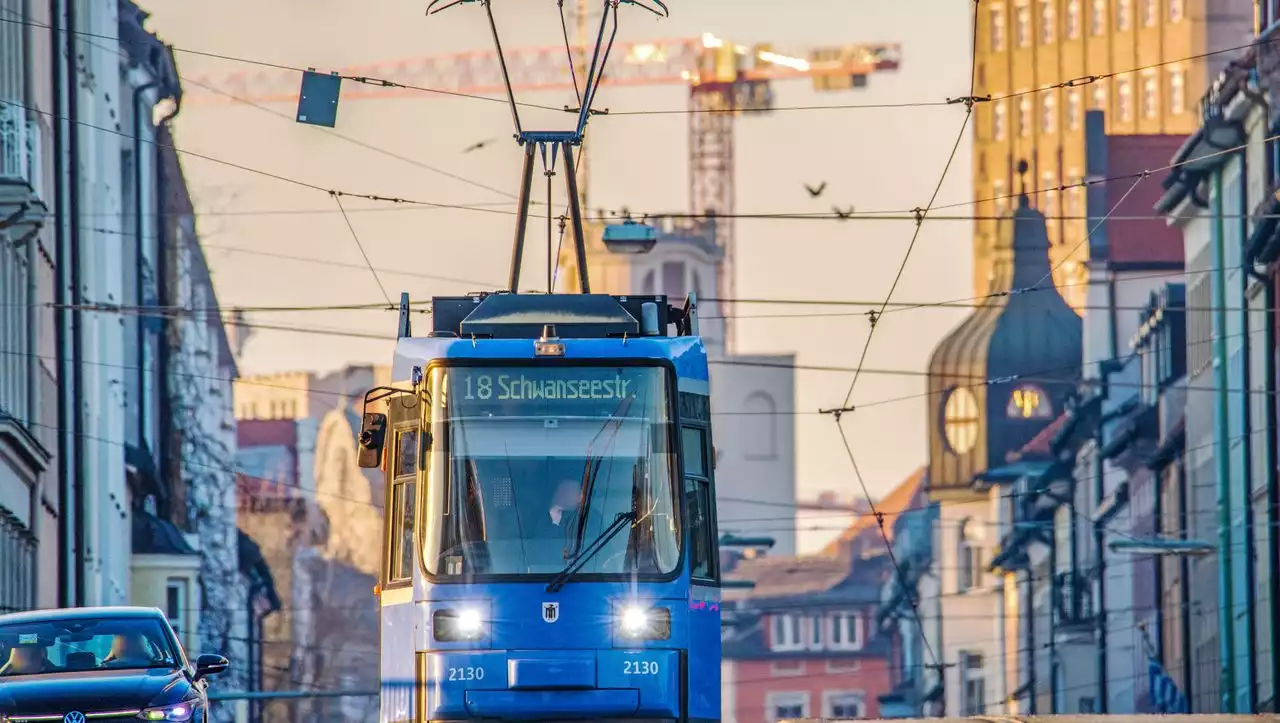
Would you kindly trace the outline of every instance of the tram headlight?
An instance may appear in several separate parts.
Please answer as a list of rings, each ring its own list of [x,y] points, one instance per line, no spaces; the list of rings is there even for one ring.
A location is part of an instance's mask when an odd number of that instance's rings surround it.
[[[443,642],[456,642],[480,639],[484,634],[484,622],[479,610],[473,608],[440,609],[433,614],[433,631],[435,640]]]
[[[619,629],[623,637],[634,640],[665,640],[670,637],[671,627],[670,611],[663,607],[647,607],[633,604],[623,607],[620,612],[618,621]]]

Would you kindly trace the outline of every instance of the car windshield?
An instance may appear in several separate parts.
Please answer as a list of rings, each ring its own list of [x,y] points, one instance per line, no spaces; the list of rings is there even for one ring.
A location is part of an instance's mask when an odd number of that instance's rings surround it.
[[[0,624],[0,677],[101,669],[137,669],[178,666],[178,657],[170,639],[160,621],[147,618],[105,618],[49,620]]]
[[[430,573],[440,576],[491,575],[555,575],[623,514],[633,512],[636,519],[587,560],[579,575],[669,575],[677,566],[680,543],[672,474],[670,400],[666,372],[659,367],[560,367],[457,367],[435,370],[436,423],[442,426],[445,466],[439,535],[427,535],[424,558]]]

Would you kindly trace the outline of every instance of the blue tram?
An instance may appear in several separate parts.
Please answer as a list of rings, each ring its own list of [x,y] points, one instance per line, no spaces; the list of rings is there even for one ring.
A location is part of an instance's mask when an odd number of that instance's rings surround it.
[[[697,329],[696,297],[676,308],[665,297],[497,293],[433,299],[431,332],[421,338],[409,334],[407,301],[403,301],[392,386],[369,392],[359,446],[361,465],[386,470],[386,521],[381,582],[381,722],[520,720],[712,721],[720,719],[720,596],[708,363]]]

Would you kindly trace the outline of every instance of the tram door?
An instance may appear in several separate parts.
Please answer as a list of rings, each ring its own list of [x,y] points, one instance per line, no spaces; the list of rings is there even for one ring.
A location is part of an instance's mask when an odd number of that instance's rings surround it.
[[[420,423],[422,405],[414,394],[404,394],[388,398],[388,436],[386,445],[383,555],[380,585],[380,635],[379,646],[381,689],[380,723],[411,723],[414,719],[415,642],[418,638],[415,629],[413,586],[416,554],[415,534],[424,479],[423,464],[425,453]]]
[[[680,391],[680,431],[682,455],[682,475],[687,523],[690,575],[690,639],[685,667],[688,687],[687,714],[690,719],[718,720],[721,714],[720,689],[721,633],[718,539],[716,531],[714,469],[714,451],[711,434],[710,395]]]

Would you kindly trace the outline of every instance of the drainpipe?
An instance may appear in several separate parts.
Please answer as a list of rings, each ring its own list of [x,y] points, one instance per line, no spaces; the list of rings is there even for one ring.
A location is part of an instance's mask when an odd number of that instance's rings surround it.
[[[1108,337],[1109,359],[1099,365],[1101,401],[1099,405],[1098,418],[1094,433],[1094,487],[1095,509],[1101,506],[1106,497],[1105,474],[1105,461],[1102,454],[1104,442],[1104,417],[1102,405],[1109,397],[1109,379],[1119,358],[1118,315],[1116,307],[1116,282],[1114,272],[1108,269],[1106,286],[1108,315]],[[1099,699],[1097,712],[1104,714],[1109,710],[1109,683],[1107,675],[1108,618],[1106,612],[1106,577],[1105,536],[1103,525],[1094,522],[1094,539],[1098,588],[1098,606],[1095,612],[1098,633],[1097,662]]]
[[[132,97],[133,129],[133,157],[136,266],[135,271],[135,295],[138,307],[143,305],[143,253],[145,242],[143,218],[144,208],[143,194],[142,133],[142,114],[140,110],[140,99],[144,93],[158,87],[158,82],[150,81],[134,89]],[[139,313],[136,320],[136,343],[139,351],[138,356],[139,363],[138,367],[139,397],[137,401],[139,412],[138,425],[139,439],[145,441],[148,421],[147,411],[148,401],[142,394],[146,387],[145,377],[153,371],[146,369],[144,349],[145,345],[144,323],[146,316]],[[156,450],[147,450],[150,454],[154,454]]]
[[[1220,637],[1222,710],[1226,713],[1235,713],[1235,646],[1234,642],[1231,538],[1229,445],[1227,441],[1229,410],[1225,390],[1228,384],[1226,347],[1223,331],[1225,327],[1225,280],[1223,270],[1225,259],[1223,244],[1223,220],[1221,214],[1222,179],[1220,171],[1212,175],[1213,199],[1211,241],[1214,257],[1213,285],[1214,331],[1212,345],[1215,361],[1216,412],[1215,457],[1217,476],[1216,504],[1218,509],[1219,580],[1219,633]]]
[[[1251,406],[1265,398],[1268,416],[1273,412],[1274,403],[1270,394],[1261,399],[1248,392],[1244,392],[1246,401],[1243,424],[1250,429],[1243,439],[1244,509],[1246,517],[1246,560],[1250,561],[1246,568],[1246,590],[1257,590],[1259,583],[1256,577],[1256,567],[1252,562],[1258,553],[1255,542],[1255,529],[1259,521],[1254,518],[1252,500],[1252,481],[1255,475],[1264,474],[1263,470],[1253,470],[1253,446],[1258,443],[1253,440],[1252,416]],[[1245,602],[1248,608],[1249,656],[1249,710],[1257,710],[1259,702],[1257,698],[1258,662],[1253,643],[1257,640],[1258,606],[1254,596],[1248,596]],[[1250,391],[1253,385],[1251,358],[1254,352],[1250,329],[1250,313],[1247,301],[1248,281],[1244,280],[1242,287],[1242,327],[1246,332],[1242,338],[1244,363],[1242,388]],[[1248,220],[1250,216],[1248,193],[1250,168],[1247,151],[1241,150],[1239,154],[1241,165],[1241,182],[1244,186],[1240,201],[1240,228],[1242,240],[1248,238]],[[1270,128],[1270,104],[1263,94],[1246,84],[1240,92],[1252,106],[1263,113],[1263,128]],[[1270,279],[1256,273],[1251,263],[1245,263],[1242,268],[1248,276],[1262,283],[1264,308],[1270,309]],[[1274,364],[1267,340],[1273,319],[1269,314],[1263,331],[1262,349],[1267,366]],[[1266,488],[1268,497],[1273,493],[1272,472],[1266,472],[1268,479]],[[1265,445],[1274,446],[1273,434],[1267,434]],[[1267,554],[1274,557],[1276,547],[1273,543]],[[1273,376],[1267,376],[1267,388],[1271,387]],[[1275,601],[1273,596],[1270,609],[1274,611]],[[1267,460],[1273,459],[1268,449]],[[1265,163],[1261,170],[1265,172],[1268,167]],[[1278,680],[1273,674],[1271,680]],[[1276,429],[1272,425],[1266,429]]]
[[[1049,551],[1049,567],[1050,571],[1049,580],[1050,591],[1048,649],[1050,692],[1050,714],[1055,715],[1059,714],[1058,697],[1058,666],[1056,646],[1056,627],[1058,599],[1057,578],[1057,541],[1055,524],[1054,528],[1054,539],[1050,542]],[[1072,525],[1076,524],[1073,518]]]
[[[80,308],[83,304],[80,253],[81,238],[80,183],[79,74],[76,35],[80,30],[76,9],[76,0],[65,0],[66,34],[68,66],[66,70],[68,133],[68,163],[69,173],[67,194],[69,231],[67,242],[67,255],[59,259],[60,266],[64,260],[69,266],[67,283],[71,307],[69,331],[71,352],[68,362],[72,391],[67,399],[69,427],[63,432],[71,438],[68,445],[73,451],[73,467],[71,473],[72,530],[74,594],[71,599],[75,606],[84,606],[86,599],[86,463],[84,436],[84,416],[82,411],[83,371],[83,313]]]
[[[170,245],[177,241],[177,235],[169,233],[175,217],[171,215],[168,202],[164,150],[157,143],[153,148],[152,158],[155,165],[155,189],[158,224],[157,235],[156,279],[158,303],[162,306],[172,306],[169,279]],[[171,462],[173,433],[170,374],[170,333],[173,320],[167,315],[160,315],[160,330],[156,364],[159,370],[158,403],[158,458],[166,480],[179,479],[180,475],[172,475]],[[170,494],[165,501],[164,517],[174,522],[174,514],[170,504],[174,495]],[[157,128],[167,125],[178,111],[176,107],[156,124]]]
[[[1036,662],[1035,615],[1034,598],[1035,592],[1033,571],[1029,564],[1026,580],[1027,607],[1030,614],[1027,619],[1028,681],[1029,694],[1028,711],[1029,715],[1036,715],[1037,711]]]
[[[66,306],[69,302],[65,249],[69,246],[64,177],[68,172],[64,154],[67,139],[62,120],[65,114],[62,87],[66,82],[62,51],[62,0],[49,0],[51,43],[53,118],[53,205],[55,217],[55,246],[58,262],[54,271],[55,321],[55,347],[58,381],[56,388],[58,435],[57,447],[59,552],[58,557],[58,603],[61,608],[74,605],[72,594],[73,577],[72,552],[74,538],[70,512],[72,504],[73,451],[66,432],[73,424],[67,412],[73,398],[66,360],[70,358],[68,333],[69,312]]]

